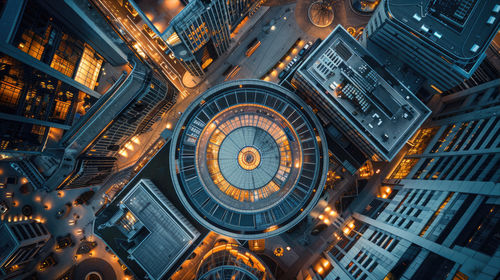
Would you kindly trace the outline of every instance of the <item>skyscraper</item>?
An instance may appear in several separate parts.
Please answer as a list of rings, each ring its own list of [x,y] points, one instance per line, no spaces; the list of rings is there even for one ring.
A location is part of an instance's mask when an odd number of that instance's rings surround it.
[[[500,178],[500,156],[499,152],[500,140],[498,136],[500,127],[499,107],[497,103],[500,99],[498,93],[500,89],[500,79],[492,81],[439,98],[437,95],[431,103],[435,108],[434,113],[430,121],[423,126],[417,134],[414,143],[391,176],[392,179],[447,180],[456,181],[490,181],[497,182]]]
[[[127,56],[112,30],[97,17],[90,19],[95,11],[88,9],[87,3],[76,1],[59,1],[25,0],[21,1],[3,1],[0,11],[0,44],[1,48],[0,61],[0,105],[2,109],[1,119],[7,124],[2,127],[0,151],[19,154],[38,154],[45,149],[48,141],[55,141],[77,121],[105,92],[117,77],[112,70],[127,63]]]
[[[385,49],[388,56],[395,56],[427,79],[427,85],[435,91],[442,92],[454,87],[470,77],[485,58],[485,51],[496,34],[500,26],[500,4],[496,1],[479,1],[467,0],[453,1],[439,0],[435,1],[385,0],[380,4],[367,25],[362,39],[365,45],[373,43]]]
[[[205,68],[209,66],[214,60],[228,49],[230,41],[230,36],[228,10],[226,1],[219,0],[213,1],[203,1],[199,0],[190,2],[171,22],[169,27],[162,36],[165,41],[174,54],[183,64],[190,73],[195,76],[203,76]]]
[[[299,67],[292,82],[296,86],[303,97],[319,110],[320,117],[326,125],[332,124],[351,141],[369,158],[380,160],[392,160],[410,137],[414,134],[430,113],[429,109],[395,78],[387,71],[348,33],[339,25],[308,57]]]
[[[50,190],[57,188],[72,188],[90,186],[102,183],[116,167],[117,157],[128,155],[125,147],[131,138],[147,131],[160,116],[174,104],[178,93],[171,83],[163,79],[131,55],[130,50],[97,11],[90,9],[85,1],[54,1],[28,0],[18,2],[9,0],[5,5],[1,23],[7,26],[20,26],[6,35],[12,36],[3,43],[4,83],[0,97],[7,109],[0,116],[13,122],[2,127],[2,147],[6,150],[24,149],[23,154],[36,154],[27,160],[12,162],[13,166],[27,177],[35,188]],[[77,28],[71,28],[70,20],[80,23]],[[17,12],[18,17],[10,17],[7,12]],[[90,44],[104,53],[99,55]],[[19,19],[19,24],[12,22],[13,18]]]
[[[333,270],[324,278],[332,279],[495,279],[500,271],[496,258],[500,253],[498,232],[500,225],[499,197],[500,155],[497,148],[500,144],[498,136],[498,90],[500,79],[443,97],[438,97],[430,103],[435,112],[430,120],[419,130],[406,154],[382,183],[376,186],[377,197],[363,195],[351,205],[352,215],[346,217],[345,224],[336,232],[333,244],[325,253],[333,263]]]
[[[14,162],[13,166],[26,175],[35,188],[54,189],[86,187],[101,184],[116,168],[115,162],[119,156],[129,156],[127,146],[131,138],[147,131],[156,120],[175,103],[178,92],[170,83],[160,78],[143,65],[136,63],[129,75],[123,75],[117,85],[97,102],[88,114],[81,118],[63,137],[59,142],[59,146],[49,153],[23,161]]]
[[[45,226],[41,223],[33,221],[22,221],[18,222],[5,222],[0,225],[0,236],[2,237],[0,240],[0,276],[4,279],[14,279],[17,277],[21,277],[25,273],[31,273],[34,264],[32,262],[36,257],[41,248],[47,243],[51,236]]]
[[[263,0],[235,0],[227,1],[217,0],[213,1],[199,0],[194,1],[190,1],[186,7],[172,20],[169,27],[161,36],[165,41],[175,56],[193,76],[203,76],[206,68],[229,48],[231,37],[231,33],[244,18],[254,13],[262,4]]]

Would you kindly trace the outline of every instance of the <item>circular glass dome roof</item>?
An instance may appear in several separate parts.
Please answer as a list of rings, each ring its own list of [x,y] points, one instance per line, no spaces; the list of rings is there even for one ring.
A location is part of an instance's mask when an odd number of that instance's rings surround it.
[[[197,270],[197,280],[227,279],[238,280],[274,280],[274,278],[266,264],[248,250],[235,244],[219,245],[215,247],[204,256]]]
[[[326,145],[322,128],[310,108],[300,99],[292,93],[278,85],[258,80],[244,80],[225,83],[211,88],[190,105],[181,118],[173,133],[170,157],[172,163],[170,166],[175,188],[182,202],[198,221],[211,230],[234,238],[251,239],[263,238],[281,233],[299,222],[311,209],[316,203],[325,182],[328,158]]]

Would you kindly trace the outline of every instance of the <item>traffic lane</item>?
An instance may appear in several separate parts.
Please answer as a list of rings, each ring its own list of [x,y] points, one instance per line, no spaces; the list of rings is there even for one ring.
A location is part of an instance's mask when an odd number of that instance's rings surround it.
[[[260,78],[276,65],[279,64],[279,60],[287,54],[295,42],[300,38],[304,40],[314,39],[302,32],[300,28],[294,20],[294,10],[292,6],[289,12],[285,12],[287,8],[283,8],[281,16],[275,20],[275,30],[269,30],[269,34],[262,30],[265,25],[265,22],[262,23],[261,32],[263,40],[260,48],[256,50],[254,54],[246,61],[242,70],[236,78],[251,76],[255,78]],[[287,63],[295,57],[292,56],[286,61]]]
[[[141,49],[136,49],[137,52],[145,51],[142,56],[145,57],[146,55],[154,61],[158,65],[166,71],[160,73],[167,77],[180,91],[184,91],[185,89],[181,81],[181,74],[178,72],[180,65],[176,67],[171,65],[176,65],[180,63],[173,63],[155,41],[143,32],[142,28],[138,27],[135,21],[142,22],[142,20],[137,20],[132,17],[127,10],[116,3],[112,1],[107,1],[97,0],[95,1],[101,5],[103,11],[107,12],[108,16],[118,25],[118,29],[128,33],[129,37],[133,39],[139,47]],[[115,13],[111,12],[112,9]]]

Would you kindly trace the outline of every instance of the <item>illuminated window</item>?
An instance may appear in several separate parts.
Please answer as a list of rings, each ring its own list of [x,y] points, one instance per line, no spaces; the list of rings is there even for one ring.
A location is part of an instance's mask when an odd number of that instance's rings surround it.
[[[424,227],[421,231],[419,235],[421,237],[423,237],[436,218],[440,213],[446,206],[454,194],[454,192],[450,192],[448,196],[446,198],[441,204],[439,208],[435,211],[433,215],[428,221]]]
[[[43,136],[45,132],[45,127],[43,126],[37,125],[33,125],[31,132],[31,133],[41,136]]]
[[[70,101],[65,102],[58,100],[56,100],[56,103],[54,109],[52,118],[56,118],[61,120],[65,120],[67,116],[71,103]]]
[[[58,48],[55,53],[50,66],[56,70],[60,72],[69,77],[73,77],[74,70],[79,57],[79,54],[75,48],[75,44],[73,39],[68,36],[67,34],[63,34],[61,41]]]
[[[37,59],[38,60],[40,60],[45,49],[44,44],[45,44],[43,38],[36,34],[31,30],[25,30],[25,31],[21,36],[21,41],[18,45],[17,47],[24,52]],[[50,32],[51,27],[49,26],[46,31],[46,33]]]
[[[178,35],[174,32],[173,34],[168,37],[167,42],[169,45],[174,46],[180,43],[181,43],[181,41]]]
[[[13,107],[17,105],[20,95],[21,87],[18,87],[7,83],[3,81],[0,84],[0,105],[4,105],[6,106]]]
[[[12,108],[17,105],[20,97],[20,93],[24,85],[22,80],[19,80],[17,77],[21,76],[22,74],[16,66],[15,61],[11,58],[7,56],[2,56],[0,59],[0,72],[8,72],[1,76],[2,80],[0,80],[0,105],[7,106]]]
[[[405,179],[419,160],[418,158],[404,158],[396,168],[389,178],[394,179]]]
[[[431,140],[435,135],[439,129],[439,127],[433,127],[435,128],[430,128],[420,129],[417,135],[413,141],[412,140],[413,145],[409,150],[407,154],[410,155],[418,154],[422,154]]]
[[[103,60],[103,59],[99,57],[95,51],[89,46],[85,44],[85,48],[74,80],[88,87],[93,90],[95,88]]]

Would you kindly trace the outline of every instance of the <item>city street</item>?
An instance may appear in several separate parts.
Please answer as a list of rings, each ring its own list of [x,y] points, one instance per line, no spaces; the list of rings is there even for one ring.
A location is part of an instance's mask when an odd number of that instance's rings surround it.
[[[185,71],[183,67],[176,60],[169,57],[160,47],[157,42],[148,35],[143,32],[143,24],[139,17],[134,18],[125,8],[119,5],[117,1],[109,0],[92,0],[98,7],[108,18],[125,41],[134,48],[141,58],[147,62],[151,59],[150,65],[165,75],[176,87],[181,93],[181,99],[187,95],[186,89],[182,83],[182,77]]]
[[[296,3],[289,1],[269,1],[269,7],[262,8],[234,39],[229,51],[214,62],[209,68],[205,80],[192,88],[185,88],[181,81],[185,71],[179,62],[165,54],[156,41],[142,30],[143,23],[138,16],[134,18],[127,9],[112,0],[93,0],[93,2],[110,21],[118,32],[143,60],[162,73],[179,89],[180,93],[177,103],[156,122],[148,132],[136,136],[126,145],[127,150],[118,157],[116,172],[135,165],[139,159],[152,150],[163,129],[173,129],[179,118],[192,101],[210,87],[223,82],[225,78],[222,74],[227,67],[239,65],[241,70],[231,79],[262,79],[273,69],[283,69],[287,63],[293,59],[305,42],[313,42],[319,38],[323,38],[338,24],[357,27],[366,24],[368,17],[358,16],[349,9],[348,0],[335,2],[335,19],[332,25],[323,29],[318,29],[307,23],[307,6],[309,1],[300,0]],[[72,206],[68,214],[59,219],[55,215],[69,203],[72,204],[77,197],[88,189],[67,190],[48,193],[36,190],[31,194],[21,194],[19,188],[24,179],[20,178],[19,184],[9,185],[1,192],[12,193],[12,199],[8,200],[11,209],[0,217],[3,221],[24,219],[21,213],[21,207],[30,204],[34,211],[33,218],[45,223],[54,238],[71,234],[75,246],[54,251],[58,264],[40,273],[42,279],[56,279],[72,266],[84,262],[100,262],[96,258],[102,259],[112,266],[117,279],[126,279],[123,268],[116,257],[105,250],[106,245],[92,234],[94,215],[104,202],[103,193],[107,190],[98,186],[91,188],[96,191],[89,205]],[[280,246],[290,246],[294,248],[278,261],[284,267],[299,267],[308,260],[297,256],[315,256],[326,244],[333,228],[331,227],[322,234],[312,239],[313,245],[307,248],[286,235],[267,241],[268,251]],[[84,237],[89,241],[97,241],[97,247],[87,254],[76,255],[77,248]],[[0,175],[5,177],[18,176],[10,166],[0,165]],[[249,45],[255,38],[262,43],[249,58],[245,54]],[[268,80],[277,82],[278,71],[273,71]],[[294,269],[289,269],[287,276],[298,272]],[[78,267],[74,270],[78,273],[84,268]],[[293,45],[300,40],[300,46]],[[103,271],[107,265],[102,263]],[[282,60],[283,65],[276,66]]]

